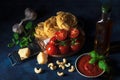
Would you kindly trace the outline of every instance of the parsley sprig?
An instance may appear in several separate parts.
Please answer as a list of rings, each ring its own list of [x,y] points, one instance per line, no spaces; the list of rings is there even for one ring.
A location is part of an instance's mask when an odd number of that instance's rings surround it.
[[[100,54],[99,54],[93,50],[93,51],[90,52],[91,59],[90,59],[89,63],[92,64],[96,63],[97,62],[100,69],[105,70],[103,71],[109,72],[109,70],[110,70],[108,65],[106,61],[106,57]]]
[[[13,36],[11,41],[8,45],[8,47],[12,47],[16,45],[18,45],[22,48],[23,47],[27,47],[29,43],[31,43],[34,38],[34,27],[32,22],[30,21],[29,23],[28,21],[24,27],[24,30],[22,34],[16,33],[14,31]]]

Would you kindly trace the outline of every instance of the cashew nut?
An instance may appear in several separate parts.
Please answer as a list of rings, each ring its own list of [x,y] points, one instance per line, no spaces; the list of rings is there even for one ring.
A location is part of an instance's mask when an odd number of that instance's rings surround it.
[[[58,77],[59,76],[63,76],[65,74],[62,72],[57,72]]]
[[[51,71],[52,70],[54,70],[58,67],[56,66],[50,66]]]
[[[73,67],[72,65],[70,69],[68,69],[68,72],[73,72],[75,69],[74,65]]]
[[[65,66],[63,65],[59,65],[59,69],[60,67],[63,71],[65,68]]]
[[[53,67],[55,65],[53,63],[49,63],[48,66],[49,67]]]
[[[65,63],[59,61],[58,59],[56,62],[56,64],[61,65]]]
[[[72,64],[69,63],[65,64],[65,67],[70,67],[70,65]]]
[[[63,63],[66,64],[67,62],[67,61],[64,57],[63,59]]]
[[[42,72],[42,68],[39,68],[39,69],[35,67],[34,70],[35,73],[38,74]]]

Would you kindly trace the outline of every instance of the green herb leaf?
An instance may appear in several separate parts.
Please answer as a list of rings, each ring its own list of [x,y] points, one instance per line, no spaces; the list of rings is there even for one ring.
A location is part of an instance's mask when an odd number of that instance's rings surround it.
[[[90,59],[89,63],[92,64],[94,64],[96,62],[96,58],[91,58],[93,59]]]
[[[18,33],[14,33],[13,36],[14,39],[17,40],[19,39],[19,34]]]
[[[106,60],[100,60],[98,63],[99,68],[101,68],[103,70],[108,72],[109,70],[109,68],[106,62],[104,61]]]
[[[27,47],[30,42],[32,42],[32,40],[34,37],[34,28],[36,27],[34,27],[32,22],[28,22],[28,24],[27,22],[24,28],[26,28],[24,30],[24,34],[20,35],[17,33],[13,33],[12,43],[10,43],[9,42],[8,47],[13,47],[14,45],[18,45],[22,48],[23,47]]]
[[[22,37],[22,38],[19,44],[20,47],[24,47],[28,46],[29,42],[29,41],[28,37]]]
[[[15,39],[13,38],[12,37],[12,42],[15,43]]]
[[[28,41],[28,38],[26,37],[22,37],[22,40],[20,41]]]
[[[21,48],[24,47],[28,46],[28,42],[26,41],[21,41],[19,44],[19,45]]]
[[[12,47],[16,44],[13,43],[10,43],[6,46],[11,47]]]
[[[15,42],[16,45],[20,44],[19,43],[19,40]]]
[[[101,60],[106,58],[102,55],[99,55],[98,59]]]
[[[26,31],[27,30],[32,29],[32,22],[28,22],[25,26]]]
[[[90,56],[93,58],[100,56],[98,54],[98,52],[97,54],[94,50],[90,52]]]

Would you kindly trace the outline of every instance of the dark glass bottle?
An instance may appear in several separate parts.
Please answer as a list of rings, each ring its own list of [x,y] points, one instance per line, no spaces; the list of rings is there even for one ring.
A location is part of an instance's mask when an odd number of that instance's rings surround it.
[[[102,16],[100,20],[96,23],[96,30],[94,44],[94,49],[97,53],[105,55],[108,55],[108,53],[105,53],[109,51],[110,43],[110,39],[112,26],[112,22],[110,18],[110,14],[109,11],[110,13],[110,8],[103,6],[102,7]]]

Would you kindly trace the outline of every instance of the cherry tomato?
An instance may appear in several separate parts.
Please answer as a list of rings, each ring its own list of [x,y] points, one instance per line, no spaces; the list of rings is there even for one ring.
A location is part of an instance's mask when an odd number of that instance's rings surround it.
[[[74,52],[76,52],[80,50],[81,46],[80,45],[80,41],[76,39],[75,40],[71,42],[71,50]]]
[[[57,41],[56,37],[55,36],[51,38],[48,44],[53,45],[55,45]]]
[[[55,35],[57,40],[62,41],[66,39],[68,34],[68,32],[66,30],[62,29],[58,31],[55,33]]]
[[[59,46],[60,53],[63,54],[68,54],[69,50],[70,52],[70,47],[67,45],[62,45],[64,46]]]
[[[58,48],[54,45],[47,45],[46,48],[46,52],[50,55],[56,55],[58,52]]]
[[[71,28],[70,31],[70,38],[77,38],[79,36],[80,32],[77,28]]]

